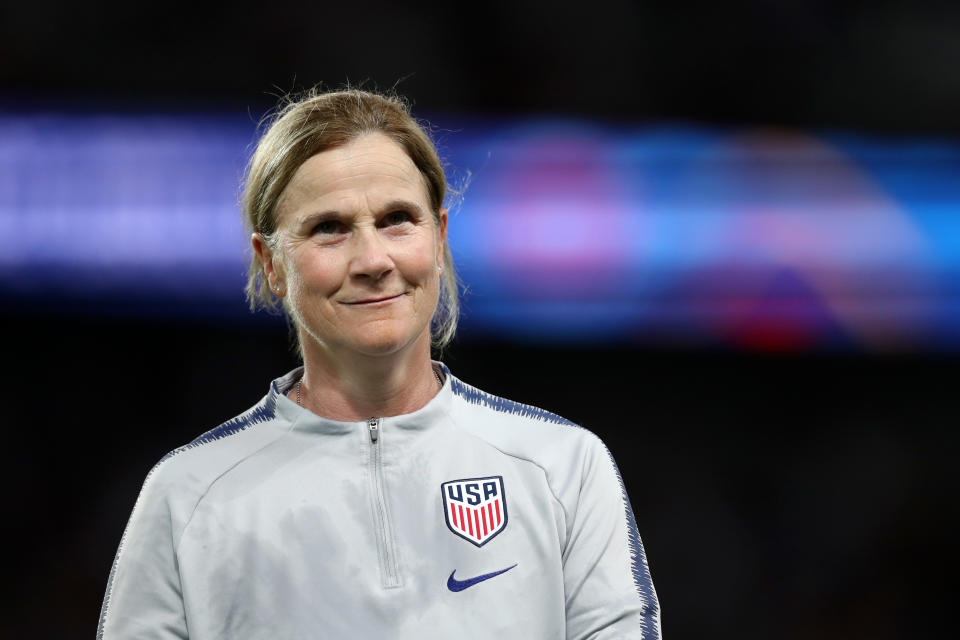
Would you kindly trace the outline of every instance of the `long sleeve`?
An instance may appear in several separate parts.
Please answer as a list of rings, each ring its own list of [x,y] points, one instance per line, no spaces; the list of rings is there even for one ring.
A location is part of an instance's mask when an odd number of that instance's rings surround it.
[[[568,639],[585,639],[630,638],[659,640],[661,636],[659,606],[632,509],[616,465],[610,453],[599,439],[591,438],[591,444],[584,453],[581,468],[580,492],[576,504],[576,510],[568,524],[568,535],[563,554]]]
[[[184,639],[188,637],[174,541],[174,525],[169,497],[157,472],[162,463],[147,477],[123,535],[110,576],[102,609],[97,636],[98,640],[151,639],[162,640]]]

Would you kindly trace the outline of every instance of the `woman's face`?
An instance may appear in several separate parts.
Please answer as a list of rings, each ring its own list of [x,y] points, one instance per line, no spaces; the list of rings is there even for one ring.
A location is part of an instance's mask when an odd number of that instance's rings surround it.
[[[341,147],[317,154],[300,166],[280,199],[277,216],[280,244],[271,262],[300,330],[305,353],[315,346],[306,344],[311,338],[323,351],[333,356],[392,354],[419,344],[429,353],[429,324],[437,304],[447,217],[442,210],[439,229],[432,214],[424,178],[401,146],[381,133],[369,133]]]

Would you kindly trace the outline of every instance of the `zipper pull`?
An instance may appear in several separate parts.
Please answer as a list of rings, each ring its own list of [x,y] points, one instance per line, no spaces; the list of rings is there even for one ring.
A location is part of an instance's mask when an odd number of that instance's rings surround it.
[[[368,425],[370,433],[371,443],[377,443],[379,436],[379,420],[376,418],[370,418],[368,421]]]

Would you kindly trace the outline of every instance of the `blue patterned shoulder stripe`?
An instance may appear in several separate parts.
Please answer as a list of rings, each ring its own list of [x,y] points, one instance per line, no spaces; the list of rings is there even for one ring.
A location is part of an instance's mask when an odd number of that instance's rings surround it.
[[[642,604],[643,612],[643,638],[658,638],[658,632],[655,620],[659,615],[659,607],[643,545],[640,537],[634,512],[619,469],[613,456],[609,449],[605,447],[608,456],[612,464],[621,489],[628,532],[628,543],[631,559],[631,571],[635,588]]]
[[[455,377],[451,377],[451,386],[453,393],[463,398],[468,402],[487,407],[499,412],[525,417],[529,417],[556,424],[582,428],[578,425],[562,417],[543,409],[509,400],[483,391],[465,383]]]
[[[163,458],[161,462],[177,454],[224,438],[244,430],[253,425],[266,422],[274,418],[276,414],[276,392],[272,389],[269,394],[255,406],[238,416],[201,435],[189,443],[170,452]]]

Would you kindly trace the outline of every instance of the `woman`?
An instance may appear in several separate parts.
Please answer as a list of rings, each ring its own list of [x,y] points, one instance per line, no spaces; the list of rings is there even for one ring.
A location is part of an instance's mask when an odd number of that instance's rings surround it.
[[[305,365],[274,381],[258,405],[165,457],[149,474],[121,542],[107,588],[98,637],[113,638],[608,638],[659,638],[658,605],[628,499],[611,456],[596,436],[553,414],[484,393],[455,378],[444,365],[430,360],[431,342],[442,346],[453,336],[457,314],[457,290],[447,238],[444,173],[432,143],[398,99],[354,90],[311,95],[284,108],[257,145],[245,183],[244,208],[252,233],[253,257],[247,291],[253,307],[282,304],[296,331]]]

